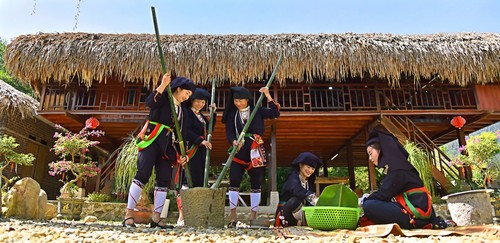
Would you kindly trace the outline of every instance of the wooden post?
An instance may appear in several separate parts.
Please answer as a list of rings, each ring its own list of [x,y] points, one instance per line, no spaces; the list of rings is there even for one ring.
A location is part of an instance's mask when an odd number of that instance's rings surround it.
[[[327,163],[331,160],[327,161],[323,164],[323,177],[328,177],[328,167]]]
[[[468,181],[472,180],[472,171],[471,166],[463,166],[464,170],[459,170],[459,174],[460,178],[465,179]],[[459,147],[464,146],[466,145],[465,134],[465,132],[461,129],[456,128],[457,135]],[[466,155],[467,151],[466,152],[465,150],[460,153]]]
[[[349,179],[350,188],[354,191],[356,189],[356,185],[354,169],[354,162],[352,152],[353,152],[352,147],[352,141],[349,141],[348,145],[347,146],[347,156]]]
[[[269,171],[269,175],[268,175],[270,187],[270,191],[276,191],[277,189],[277,176],[276,178],[277,170],[277,158],[276,137],[276,124],[273,122],[271,125],[271,140],[270,144],[271,150],[271,161]]]
[[[367,156],[368,165],[369,181],[370,191],[373,191],[377,189],[378,187],[376,181],[376,175],[375,168],[374,164],[370,162],[368,157]],[[365,138],[369,137],[368,136],[368,130],[365,130]]]

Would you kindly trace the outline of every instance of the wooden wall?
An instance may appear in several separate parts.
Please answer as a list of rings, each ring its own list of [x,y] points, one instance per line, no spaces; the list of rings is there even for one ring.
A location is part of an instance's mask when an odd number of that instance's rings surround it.
[[[488,85],[476,85],[475,87],[477,98],[478,108],[481,110],[487,110],[500,111],[500,84],[490,84]]]

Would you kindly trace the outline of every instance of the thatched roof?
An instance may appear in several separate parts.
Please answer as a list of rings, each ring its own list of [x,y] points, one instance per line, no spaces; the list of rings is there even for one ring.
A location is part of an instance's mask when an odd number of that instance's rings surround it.
[[[265,79],[271,72],[279,56],[283,55],[283,62],[276,76],[277,82],[312,82],[319,79],[338,83],[349,77],[375,77],[388,80],[389,85],[397,85],[402,75],[422,79],[438,78],[453,84],[458,84],[500,82],[500,34],[481,34],[475,33],[416,35],[360,34],[316,34],[312,35],[292,34],[264,35],[163,35],[161,41],[167,64],[180,75],[189,77],[199,83],[204,83],[210,80],[228,81],[237,84]],[[129,82],[143,82],[147,85],[156,83],[161,74],[161,68],[154,35],[145,34],[41,33],[36,35],[27,35],[19,36],[6,47],[6,66],[14,76],[21,80],[29,81],[36,86],[48,81],[53,80],[66,84],[78,78],[89,86],[94,79],[104,83],[111,75]]]
[[[37,115],[36,111],[39,105],[39,102],[33,98],[17,90],[2,80],[0,80],[0,114],[6,114],[11,115],[16,113],[20,114],[22,118],[30,118]]]

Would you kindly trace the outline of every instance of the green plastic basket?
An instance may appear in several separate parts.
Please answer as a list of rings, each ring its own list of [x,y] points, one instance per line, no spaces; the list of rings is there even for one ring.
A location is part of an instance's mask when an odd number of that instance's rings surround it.
[[[361,210],[360,208],[339,207],[329,206],[310,206],[302,208],[305,213],[306,220],[309,227],[316,229],[323,230],[346,229],[356,229],[358,224],[359,217]]]

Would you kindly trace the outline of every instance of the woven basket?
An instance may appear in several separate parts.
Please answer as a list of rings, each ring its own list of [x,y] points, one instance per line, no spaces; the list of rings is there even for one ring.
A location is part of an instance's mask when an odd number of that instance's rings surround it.
[[[356,229],[358,225],[359,217],[361,210],[360,208],[339,207],[327,206],[311,206],[307,207],[302,208],[305,213],[306,220],[309,227],[316,229],[323,230],[346,229]]]

